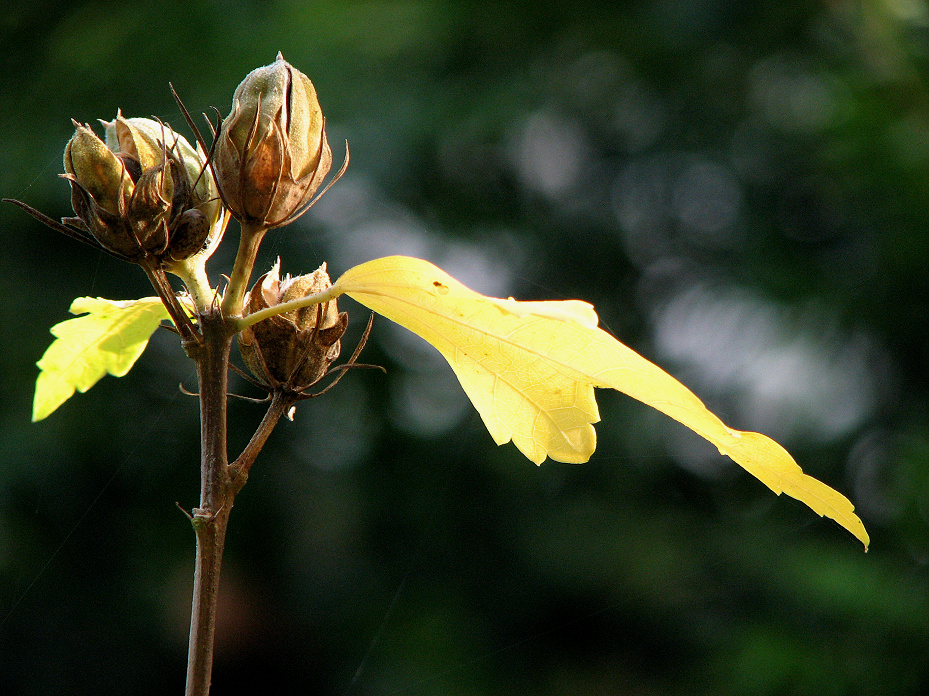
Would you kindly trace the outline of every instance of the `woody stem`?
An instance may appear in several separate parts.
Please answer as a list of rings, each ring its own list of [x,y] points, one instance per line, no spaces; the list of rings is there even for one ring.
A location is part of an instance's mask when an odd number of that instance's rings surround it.
[[[215,308],[206,310],[198,316],[203,342],[196,348],[193,356],[197,363],[200,394],[201,420],[201,485],[200,506],[193,511],[191,522],[196,533],[197,547],[191,620],[186,696],[209,696],[220,572],[226,530],[236,490],[230,475],[227,450],[227,386],[228,362],[233,335],[228,329],[223,315]]]
[[[269,436],[280,419],[295,402],[281,391],[275,391],[268,409],[261,423],[245,448],[236,460],[230,466],[230,473],[236,493],[243,486],[247,479],[250,468]]]

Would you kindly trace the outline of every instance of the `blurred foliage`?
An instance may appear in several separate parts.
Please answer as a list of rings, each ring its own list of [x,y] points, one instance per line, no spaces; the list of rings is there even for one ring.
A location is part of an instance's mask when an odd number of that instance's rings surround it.
[[[350,140],[350,171],[303,220],[268,237],[259,267],[282,255],[284,271],[307,272],[326,259],[334,276],[351,264],[394,252],[425,257],[481,292],[524,299],[583,298],[596,304],[605,327],[682,379],[733,427],[761,430],[781,441],[810,473],[851,496],[873,536],[869,554],[838,527],[769,492],[666,418],[618,395],[602,393],[599,451],[588,465],[530,464],[511,446],[496,448],[434,351],[381,320],[363,357],[389,373],[353,371],[326,397],[301,406],[263,452],[231,518],[214,684],[216,694],[292,689],[319,694],[922,694],[929,688],[929,272],[929,10],[924,0],[638,0],[618,3],[194,1],[12,3],[0,17],[0,192],[58,216],[70,213],[59,157],[75,120],[155,115],[186,131],[166,84],[171,80],[194,114],[215,106],[225,115],[235,84],[278,51],[315,81],[334,143]],[[129,377],[105,380],[37,426],[29,423],[35,365],[75,295],[125,299],[150,294],[141,273],[43,228],[11,206],[2,206],[0,275],[5,393],[0,406],[0,693],[178,694],[183,687],[194,538],[174,502],[193,508],[198,492],[196,403],[176,389],[196,379],[171,334],[158,335]],[[242,446],[262,415],[259,406],[232,403],[233,448]],[[367,314],[346,302],[353,319],[347,346],[359,335]],[[214,281],[232,259],[228,247],[212,263]]]

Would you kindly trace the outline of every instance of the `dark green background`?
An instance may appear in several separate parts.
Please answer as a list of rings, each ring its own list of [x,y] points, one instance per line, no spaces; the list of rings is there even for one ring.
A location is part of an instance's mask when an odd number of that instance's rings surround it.
[[[435,351],[380,319],[364,358],[389,372],[353,371],[325,398],[306,404],[276,431],[236,503],[227,551],[213,693],[586,695],[591,694],[921,694],[929,690],[929,274],[929,39],[926,2],[640,0],[633,2],[35,2],[13,1],[0,15],[0,196],[20,198],[56,217],[70,213],[59,158],[73,118],[85,123],[123,113],[163,118],[186,132],[166,84],[172,81],[193,112],[229,108],[232,91],[247,72],[282,53],[316,83],[338,159],[345,138],[353,147],[350,171],[305,219],[268,237],[259,267],[282,255],[285,272],[306,273],[326,259],[334,276],[357,262],[397,252],[428,258],[483,293],[527,299],[583,298],[594,303],[607,330],[687,383],[733,427],[765,431],[788,447],[808,472],[850,495],[872,535],[869,554],[847,533],[791,499],[778,497],[670,420],[616,393],[600,392],[599,449],[588,465],[530,464],[511,445],[496,447]],[[75,295],[127,299],[150,294],[141,272],[41,227],[10,205],[0,207],[0,365],[0,692],[7,694],[180,694],[183,688],[194,535],[174,503],[193,508],[198,494],[196,402],[177,388],[195,389],[194,373],[171,334],[158,334],[129,377],[107,378],[38,425],[28,422],[37,361]],[[260,406],[232,404],[232,448],[241,447],[261,416]],[[350,302],[350,349],[368,314]],[[230,269],[228,247],[210,265],[214,281]]]

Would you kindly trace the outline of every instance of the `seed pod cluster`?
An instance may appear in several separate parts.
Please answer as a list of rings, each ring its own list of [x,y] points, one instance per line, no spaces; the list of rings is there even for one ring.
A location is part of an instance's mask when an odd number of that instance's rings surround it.
[[[214,181],[206,166],[206,157],[200,148],[195,149],[181,136],[162,123],[149,119],[126,119],[119,113],[113,121],[105,122],[105,139],[98,138],[89,125],[75,122],[75,133],[66,146],[64,156],[65,178],[71,183],[72,204],[76,217],[61,220],[92,236],[101,246],[118,256],[137,263],[148,262],[170,264],[195,254],[203,247],[221,214],[221,206]]]

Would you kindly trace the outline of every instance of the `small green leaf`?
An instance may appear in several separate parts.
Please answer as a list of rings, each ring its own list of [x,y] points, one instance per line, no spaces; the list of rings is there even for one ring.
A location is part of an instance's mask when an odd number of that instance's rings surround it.
[[[69,311],[82,316],[66,320],[52,327],[51,332],[56,338],[36,365],[40,368],[33,405],[32,422],[42,420],[53,412],[77,391],[85,392],[107,373],[120,377],[127,373],[144,350],[150,337],[168,314],[160,299],[156,297],[125,301],[114,301],[101,298],[82,297],[74,300]]]

